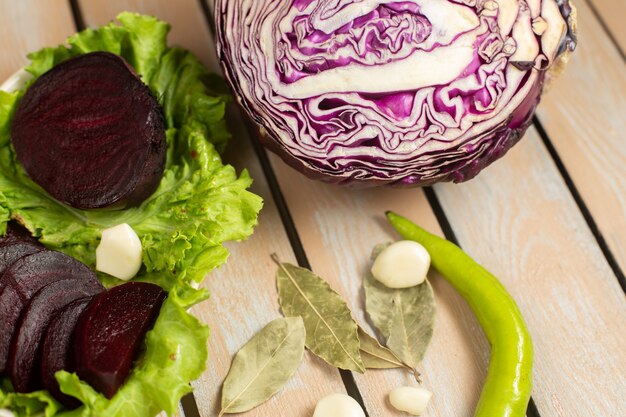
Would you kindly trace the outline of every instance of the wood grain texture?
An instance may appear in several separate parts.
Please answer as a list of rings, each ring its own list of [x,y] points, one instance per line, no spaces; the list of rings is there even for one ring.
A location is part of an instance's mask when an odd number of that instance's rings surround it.
[[[210,37],[209,29],[197,0],[158,1],[154,0],[125,0],[105,1],[81,0],[80,5],[86,25],[91,26],[97,26],[105,24],[113,20],[121,11],[137,11],[155,16],[170,23],[172,27],[168,38],[171,45],[180,45],[193,52],[205,65],[210,66],[215,64],[214,55],[214,48],[209,41]]]
[[[398,239],[386,222],[383,214],[387,209],[402,213],[436,233],[441,231],[422,190],[393,190],[389,189],[363,190],[347,189],[311,181],[296,173],[273,155],[271,160],[287,203],[313,270],[327,280],[347,301],[357,321],[365,328],[371,329],[364,311],[362,279],[369,266],[370,253],[375,244]],[[471,416],[479,395],[488,360],[488,346],[480,328],[466,304],[442,278],[431,276],[437,303],[437,318],[432,344],[420,368],[425,386],[435,393],[428,411],[428,416]],[[399,415],[388,405],[387,396],[390,390],[398,386],[415,384],[413,377],[401,370],[367,371],[364,375],[354,374],[358,387],[364,398],[368,413],[372,417]]]
[[[32,0],[10,1],[0,1],[0,37],[3,47],[0,62],[0,83],[28,63],[26,54],[49,46],[55,46],[64,42],[67,37],[75,33],[75,26],[69,5],[66,0]],[[165,413],[160,416],[165,417]]]
[[[546,269],[552,273],[548,281],[558,282],[571,301],[564,306],[570,311],[557,311],[563,301],[558,299],[559,288],[537,287],[533,301],[524,296],[524,288],[513,287],[516,297],[522,297],[528,309],[543,312],[534,317],[539,333],[536,379],[535,399],[541,408],[542,416],[620,415],[623,411],[618,399],[624,396],[624,383],[619,379],[623,372],[625,359],[618,348],[624,329],[623,322],[605,313],[612,308],[623,314],[621,292],[579,212],[553,165],[550,180],[560,199],[569,197],[569,203],[561,217],[577,219],[573,228],[584,232],[585,237],[567,245],[572,256],[580,257],[577,267],[586,265],[589,277],[604,273],[604,286],[596,291],[587,288],[595,297],[587,301],[584,294],[568,291],[568,273],[557,281],[554,276],[562,266],[557,253],[547,258],[539,256],[539,263],[530,257],[531,253],[523,252],[521,260],[513,249],[503,251],[502,265],[514,265],[534,279],[533,273]],[[353,309],[361,306],[359,279],[363,266],[359,267],[355,259],[364,259],[372,244],[386,234],[366,226],[374,214],[368,212],[372,206],[372,200],[383,206],[380,211],[391,208],[415,215],[416,209],[427,206],[415,206],[415,196],[407,192],[361,192],[350,190],[338,190],[322,184],[314,184],[297,176],[274,157],[273,163],[308,256],[315,271],[331,280],[336,288],[350,299]],[[488,351],[479,329],[466,309],[450,316],[450,328],[455,324],[460,328],[442,331],[439,325],[433,344],[443,357],[424,378],[434,378],[435,402],[429,411],[429,415],[470,415],[487,361]],[[402,381],[403,375],[386,373],[384,378],[367,374],[356,378],[371,415],[388,415],[390,411],[381,406],[387,388]],[[455,201],[455,225],[472,223],[483,207],[508,208],[505,198],[485,189],[475,197],[470,193]],[[598,317],[594,312],[595,304],[603,302],[604,297],[612,299],[609,308],[600,309],[603,319],[608,320],[597,348],[593,323],[582,321],[587,327],[580,329],[574,324],[578,304],[592,317]],[[601,370],[606,357],[615,365],[607,371],[611,376],[599,392],[609,387],[610,400],[584,394],[586,377]],[[476,351],[468,350],[462,364],[441,365],[458,353],[458,349],[445,350],[455,346],[454,332],[466,334],[462,340],[471,342]],[[524,179],[524,166],[532,164],[532,157],[514,166],[504,160],[498,173],[489,177],[490,184],[504,173],[509,178]],[[525,197],[531,201],[517,205],[516,216],[531,216],[545,205],[540,195],[529,194]],[[481,243],[489,248],[508,247],[508,243],[501,243],[503,235],[483,237],[483,230],[473,230],[472,238],[480,237]],[[539,171],[549,171],[545,165],[551,162],[546,149],[536,142],[536,158],[544,162]],[[534,225],[535,229],[550,229],[551,217],[547,216]],[[439,303],[454,304],[455,294],[438,294]],[[582,245],[594,254],[584,259],[574,245]],[[518,230],[516,237],[523,240],[534,237],[531,231]],[[543,238],[557,246],[565,239],[543,234]],[[475,366],[473,377],[458,372],[467,372],[468,364]],[[574,337],[562,338],[571,331],[570,326],[577,328]],[[593,409],[609,410],[618,414],[600,414]],[[427,367],[433,353],[432,347],[423,365]],[[550,302],[550,311],[542,311],[543,302]],[[392,193],[397,193],[399,203],[395,208]],[[428,227],[427,216],[416,218]],[[591,366],[586,366],[586,355],[592,355]],[[575,276],[577,269],[570,266],[567,271]],[[471,215],[463,208],[473,204]],[[624,219],[623,211],[615,217],[620,221]],[[438,392],[446,392],[445,398],[436,397]],[[587,121],[586,128],[598,125]],[[555,311],[566,316],[550,316]],[[516,190],[517,185],[509,184],[510,190]],[[557,297],[556,308],[550,297]],[[612,46],[603,43],[605,52]],[[581,400],[584,404],[582,409],[576,407]],[[595,198],[598,205],[606,200]],[[584,97],[577,105],[584,107]],[[553,208],[552,217],[560,213]],[[622,94],[619,87],[613,95]],[[450,311],[440,307],[439,313]],[[616,113],[624,107],[615,106]],[[569,343],[550,344],[565,340]],[[503,221],[498,218],[495,227]]]
[[[227,264],[218,270],[211,273],[204,284],[212,293],[211,300],[193,308],[193,312],[212,328],[209,344],[210,357],[207,370],[199,380],[193,383],[195,399],[202,417],[218,415],[222,383],[228,371],[232,357],[251,337],[273,319],[280,317],[275,280],[276,265],[270,259],[271,252],[276,252],[286,261],[294,262],[294,256],[266,181],[244,129],[237,112],[230,112],[230,123],[234,138],[224,158],[239,170],[247,168],[255,181],[253,191],[264,198],[265,205],[259,220],[259,225],[250,239],[244,242],[234,242],[228,245],[231,255]],[[198,53],[200,58],[212,69],[217,69],[212,40],[197,2],[187,0],[174,3],[169,1],[116,1],[103,2],[83,1],[81,5],[85,20],[89,25],[106,23],[123,10],[152,14],[169,22],[172,26],[171,37],[182,46]],[[345,392],[339,373],[333,368],[306,352],[303,363],[298,371],[283,390],[269,401],[244,415],[260,417],[280,416],[306,417],[310,416],[318,399],[332,392]]]
[[[30,0],[16,1],[2,0],[0,4],[0,40],[2,40],[2,54],[0,60],[0,80],[4,80],[23,66],[27,64],[26,54],[46,46],[54,46],[64,42],[67,37],[75,32],[74,24],[67,0]]]
[[[581,0],[584,1],[589,1],[605,23],[621,50],[626,53],[626,25],[624,25],[624,20],[626,16],[626,1],[622,0]],[[578,5],[582,1],[580,0],[574,4]]]
[[[465,250],[500,279],[517,301],[533,336],[535,348],[535,357],[533,398],[542,417],[626,416],[626,386],[623,377],[626,373],[626,301],[615,277],[602,254],[558,171],[535,130],[531,128],[525,138],[502,160],[493,164],[472,181],[461,185],[447,184],[436,185],[435,189],[457,238]]]
[[[0,81],[4,80],[28,63],[26,54],[48,46],[55,46],[64,42],[67,37],[75,33],[75,27],[68,1],[63,0],[27,0],[18,2],[0,1],[0,37],[3,41],[2,59],[0,61]],[[165,412],[159,417],[166,417]]]
[[[270,260],[270,254],[275,251],[283,261],[295,263],[295,259],[287,238],[279,215],[266,182],[244,133],[239,129],[234,129],[237,138],[231,145],[231,153],[226,159],[236,166],[247,166],[256,182],[252,190],[264,198],[265,204],[255,234],[246,241],[229,245],[231,256],[227,264],[207,278],[206,286],[211,290],[212,299],[194,308],[194,313],[213,328],[209,341],[210,357],[207,371],[194,385],[196,399],[202,415],[207,417],[217,415],[218,411],[221,385],[228,371],[231,358],[252,336],[271,320],[280,316],[275,279],[276,265]],[[346,392],[337,370],[318,359],[307,351],[303,362],[298,371],[283,390],[269,401],[244,415],[249,416],[268,417],[280,415],[299,417],[311,416],[318,399],[332,392]]]
[[[368,266],[370,253],[375,244],[397,238],[383,218],[384,211],[391,209],[406,213],[409,217],[442,234],[422,191],[376,190],[360,191],[343,189],[308,180],[292,170],[272,154],[271,161],[308,258],[314,271],[326,279],[346,300],[358,322],[365,328],[372,331],[363,310],[362,277]],[[488,356],[487,344],[478,324],[465,303],[444,280],[434,274],[430,277],[438,304],[437,319],[432,345],[436,346],[429,351],[420,369],[424,384],[436,393],[428,408],[428,416],[471,416],[484,378]],[[415,385],[415,379],[402,370],[369,370],[364,375],[354,374],[357,385],[362,395],[370,417],[395,416],[404,415],[391,408],[386,397],[390,390],[401,385]],[[213,9],[213,2],[208,0],[209,7]]]
[[[626,66],[585,1],[577,1],[580,34],[579,45],[565,71],[542,100],[538,110],[540,120],[622,270],[626,270]],[[626,1],[616,0],[625,8]],[[624,20],[625,12],[620,19]]]

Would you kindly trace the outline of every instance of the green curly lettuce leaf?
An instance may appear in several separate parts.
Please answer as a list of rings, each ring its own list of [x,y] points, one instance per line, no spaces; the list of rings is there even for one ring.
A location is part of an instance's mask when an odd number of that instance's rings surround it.
[[[73,411],[64,410],[47,392],[42,391],[26,394],[17,394],[10,392],[10,386],[6,386],[0,392],[0,408],[10,408],[17,416],[28,416],[44,412],[45,417],[64,417],[75,416],[88,417],[101,416],[114,417],[137,416],[154,416],[163,409],[170,415],[176,413],[179,399],[192,390],[188,382],[200,377],[207,359],[206,341],[209,333],[208,328],[187,312],[174,297],[166,299],[153,329],[147,333],[145,343],[145,352],[137,361],[129,377],[113,398],[109,400],[72,374],[62,371],[56,374],[62,391],[81,400],[84,405]]]
[[[0,408],[10,408],[20,417],[43,412],[45,416],[152,416],[162,409],[174,414],[179,398],[190,390],[189,381],[200,376],[206,362],[208,329],[185,311],[189,306],[208,298],[208,292],[195,289],[208,272],[224,263],[229,254],[222,244],[226,241],[244,239],[252,233],[263,200],[247,190],[253,181],[245,170],[239,176],[233,167],[222,163],[220,155],[229,138],[224,118],[229,96],[221,78],[208,72],[195,56],[183,49],[167,46],[166,39],[170,26],[156,18],[129,13],[118,15],[119,25],[113,23],[98,29],[88,29],[69,38],[67,46],[43,49],[28,56],[32,61],[26,69],[35,79],[63,60],[92,51],[108,51],[121,55],[132,65],[162,105],[166,120],[168,148],[165,171],[158,190],[138,207],[115,211],[97,210],[79,210],[57,202],[27,176],[11,147],[10,128],[14,112],[25,89],[10,93],[0,91],[0,235],[10,219],[17,219],[49,248],[65,252],[94,268],[95,252],[103,229],[126,222],[139,234],[143,247],[143,266],[135,280],[154,282],[168,290],[169,294],[154,328],[147,336],[144,355],[123,387],[110,402],[71,374],[61,373],[57,375],[63,391],[81,399],[86,405],[72,412],[65,411],[47,392],[24,394],[13,393],[7,381],[0,381]],[[120,281],[101,273],[100,278],[107,287],[115,285]]]

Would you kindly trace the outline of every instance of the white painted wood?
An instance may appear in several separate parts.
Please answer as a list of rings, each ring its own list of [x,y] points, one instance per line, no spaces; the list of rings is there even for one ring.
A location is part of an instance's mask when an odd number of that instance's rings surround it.
[[[535,130],[531,128],[525,138],[502,160],[495,163],[473,180],[464,184],[442,184],[434,187],[460,243],[468,253],[499,278],[516,299],[533,336],[535,348],[535,357],[533,398],[542,417],[626,416],[626,384],[624,380],[626,373],[626,302],[624,295],[570,194]]]
[[[0,61],[0,80],[4,80],[27,63],[26,53],[45,47],[63,43],[65,39],[75,31],[70,9],[67,0],[24,0],[16,1],[2,0],[0,4],[0,39],[2,43],[2,51]]]
[[[168,39],[171,45],[180,45],[191,51],[206,65],[215,70],[215,54],[213,45],[210,41],[210,32],[204,16],[197,0],[158,1],[132,0],[125,1],[121,0],[106,1],[81,0],[80,5],[86,26],[99,26],[107,23],[115,18],[121,11],[136,11],[155,16],[170,23],[171,29]]]
[[[313,270],[327,280],[348,302],[356,318],[363,327],[370,328],[363,310],[362,278],[369,265],[370,253],[375,244],[397,239],[396,235],[384,220],[384,212],[389,209],[402,213],[436,233],[442,234],[422,190],[397,190],[387,189],[353,190],[311,181],[296,173],[273,155],[272,163]],[[436,326],[432,344],[420,369],[425,386],[435,393],[428,410],[428,416],[472,416],[486,370],[488,346],[478,324],[465,303],[443,279],[431,275],[438,307]],[[364,375],[354,374],[358,386],[363,396],[370,416],[379,417],[398,414],[388,405],[387,396],[391,389],[401,385],[415,384],[415,380],[404,371],[369,371]]]
[[[227,264],[219,270],[211,273],[207,279],[206,285],[211,291],[213,298],[193,309],[194,313],[213,328],[209,341],[210,357],[207,372],[194,384],[195,394],[202,416],[214,416],[218,414],[220,388],[229,368],[231,358],[252,336],[271,320],[281,316],[277,300],[275,277],[276,265],[270,260],[270,254],[275,251],[284,261],[296,263],[268,187],[258,166],[250,162],[255,156],[249,144],[237,140],[232,146],[238,148],[238,155],[230,160],[237,166],[247,165],[256,181],[254,191],[265,198],[265,207],[260,218],[260,224],[252,237],[244,242],[230,244],[231,256]],[[345,392],[344,386],[336,370],[307,352],[303,363],[296,374],[282,391],[268,402],[244,415],[249,416],[282,416],[307,417],[311,415],[318,399],[332,392]]]
[[[622,0],[588,0],[594,5],[596,10],[607,25],[608,30],[610,30],[622,51],[626,51],[626,25],[624,25],[624,21],[626,14],[626,1]],[[577,5],[586,0],[578,0],[575,4]],[[586,13],[586,10],[581,9],[581,13]]]
[[[201,416],[208,417],[218,415],[222,383],[228,371],[232,357],[251,337],[273,319],[280,317],[275,280],[276,267],[269,257],[275,251],[286,261],[295,262],[293,253],[262,171],[237,113],[233,112],[231,116],[231,128],[234,137],[224,158],[239,170],[248,169],[255,180],[253,191],[262,196],[265,202],[259,225],[250,239],[244,242],[234,242],[228,245],[231,253],[228,263],[208,276],[204,285],[213,293],[211,299],[193,308],[193,312],[211,327],[212,333],[208,343],[210,355],[206,371],[200,379],[193,383],[194,393]],[[106,2],[81,2],[86,23],[90,25],[100,25],[111,19],[123,9],[154,15],[171,23],[172,27],[171,36],[174,42],[199,53],[199,57],[213,69],[217,68],[213,51],[212,41],[197,1],[187,0],[174,3],[165,0],[148,2],[115,0]],[[339,372],[307,352],[302,365],[284,389],[269,401],[244,415],[249,416],[280,416],[307,417],[311,415],[318,399],[332,392],[345,392]]]
[[[0,84],[3,84],[1,90],[10,91],[19,86],[29,77],[22,67],[27,64],[26,54],[48,46],[55,46],[63,42],[69,36],[75,32],[69,4],[65,1],[36,1],[29,0],[17,2],[0,2],[0,38],[5,41],[2,52],[3,58],[0,62]],[[158,417],[166,417],[165,413],[161,413]]]
[[[543,99],[538,109],[538,115],[553,144],[622,270],[626,272],[626,67],[617,50],[595,18],[586,2],[577,1],[580,36],[578,47],[565,71]],[[603,0],[597,5],[600,11],[600,4],[612,5],[617,23],[625,37],[626,0]],[[625,11],[620,16],[619,10]]]
[[[315,271],[332,279],[338,289],[350,297],[352,306],[358,306],[361,301],[355,294],[359,287],[357,283],[351,281],[358,273],[359,267],[352,266],[356,257],[363,258],[363,246],[371,246],[372,231],[359,220],[366,218],[362,213],[369,211],[372,198],[368,196],[369,191],[337,190],[332,187],[308,182],[300,178],[274,157],[273,162],[308,255]],[[578,394],[582,394],[583,381],[567,372],[558,370],[559,358],[564,355],[570,365],[577,360],[584,362],[586,358],[578,352],[577,346],[560,344],[558,349],[551,349],[543,340],[559,339],[569,324],[565,318],[544,316],[538,343],[545,351],[538,352],[538,375],[551,375],[550,383],[539,384],[540,389],[535,389],[535,396],[546,415],[595,415],[572,409],[572,404],[576,404],[576,396],[571,394],[572,381],[577,384]],[[614,279],[577,209],[569,200],[567,217],[576,217],[577,222],[571,226],[586,232],[585,238],[576,242],[591,248],[593,259],[600,267],[592,272],[607,274]],[[606,296],[618,301],[621,293],[615,282],[593,293],[593,301],[585,301],[579,293],[569,308],[575,308],[577,303],[587,304],[587,312],[593,314],[594,304],[601,304]],[[604,353],[616,363],[622,365],[624,357],[620,357],[615,342],[624,331],[622,322],[614,320],[608,324],[610,330],[609,345]],[[376,413],[386,413],[375,408],[383,401],[384,383],[379,383],[376,392],[368,392],[368,383],[362,378],[357,376],[357,381],[369,407]],[[499,208],[508,206],[487,189],[482,194],[475,196],[474,205],[479,208],[494,205]],[[472,223],[464,209],[468,201],[457,201],[455,215],[457,224]],[[524,179],[523,166],[510,167],[509,163],[501,162],[503,171],[510,178]],[[538,290],[531,309],[540,308],[544,300],[550,301],[550,296],[559,290],[554,290],[549,295],[544,287]],[[624,368],[619,368],[617,373],[612,372],[607,386],[613,383],[616,391],[623,394],[623,383],[618,379]],[[576,335],[589,337],[582,349],[594,351],[594,341],[589,335],[589,329],[583,329]],[[593,399],[583,398],[583,409],[588,411],[604,401],[595,397]],[[483,338],[476,341],[483,360],[482,365],[486,365],[488,353]],[[443,413],[440,415],[471,415],[470,401],[466,401],[462,411],[454,413]],[[563,406],[560,402],[562,396],[570,401],[567,409],[576,414],[562,414]],[[408,207],[411,195],[405,192],[402,202],[410,213],[416,208]],[[386,209],[394,204],[386,193],[380,200]],[[523,265],[528,255],[521,261],[510,251],[504,249],[505,254]],[[490,239],[480,244],[499,248],[498,240]],[[561,181],[556,189],[561,196],[569,196]],[[535,209],[543,203],[534,199],[532,193],[527,196]],[[517,214],[530,215],[534,212],[526,213],[529,203],[524,203]],[[551,171],[550,181],[557,184],[560,180],[558,173]],[[594,366],[599,366],[604,358],[602,354],[593,357]],[[539,155],[545,163],[550,160],[545,149],[541,149]],[[480,332],[474,322],[468,326],[472,335]],[[551,218],[546,218],[541,226],[550,229]],[[454,373],[456,369],[444,366],[444,373]],[[554,239],[557,246],[560,242],[559,237],[545,236],[547,240]],[[623,304],[611,304],[619,311],[623,311]],[[531,239],[532,235],[522,234],[517,237]],[[530,158],[524,160],[526,165],[532,164]],[[600,205],[604,200],[596,198],[595,202]],[[475,230],[474,237],[484,234]],[[615,94],[622,94],[623,89],[618,89]],[[583,101],[578,105],[585,107]],[[441,366],[436,370],[441,373]]]
[[[534,397],[542,416],[626,416],[626,385],[622,377],[625,373],[626,311],[623,294],[541,142],[533,130],[509,155],[468,184],[436,186],[436,191],[464,248],[502,279],[518,300],[535,338],[536,356]],[[582,42],[568,69],[543,102],[538,114],[620,264],[624,265],[626,240],[625,168],[624,67],[585,3],[578,1]],[[393,208],[434,231],[441,233],[421,190],[347,190],[305,180],[274,158],[271,158],[314,271],[327,278],[343,294],[353,308],[357,320],[364,324],[360,281],[372,244],[395,237],[382,218],[382,211]],[[212,300],[196,308],[195,313],[212,325],[210,369],[194,386],[202,416],[215,416],[220,386],[233,353],[278,313],[270,252],[277,251],[285,261],[294,258],[262,174],[240,124],[234,119],[236,139],[227,158],[239,168],[249,167],[256,180],[255,190],[266,198],[266,207],[255,235],[249,241],[230,245],[233,254],[228,264],[208,278],[207,284],[214,294]],[[424,383],[435,392],[428,416],[471,416],[479,392],[488,358],[488,345],[466,305],[441,278],[432,277],[438,304],[438,322],[432,346],[422,366]],[[0,2],[0,39],[12,47],[4,48],[0,68],[2,79],[24,64],[24,52],[60,42],[74,30],[66,1],[57,0]],[[172,39],[197,53],[208,65],[214,65],[208,31],[196,1],[128,1],[98,2],[85,0],[81,4],[88,25],[105,23],[122,10],[142,10],[173,22]],[[344,390],[335,370],[309,356],[287,388],[267,404],[246,416],[311,416],[315,401],[326,393]],[[387,409],[385,395],[390,388],[412,381],[401,371],[375,371],[355,378],[372,416],[398,415]],[[609,26],[623,28],[618,13],[611,13],[617,20]],[[619,5],[621,0],[592,0]]]

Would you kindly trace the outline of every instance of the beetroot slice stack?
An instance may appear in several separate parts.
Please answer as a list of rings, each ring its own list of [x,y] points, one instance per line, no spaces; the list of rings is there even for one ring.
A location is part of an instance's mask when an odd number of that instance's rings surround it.
[[[8,371],[15,390],[23,393],[30,392],[43,388],[41,377],[39,372],[45,332],[54,314],[68,304],[80,299],[93,296],[105,290],[100,284],[80,278],[69,278],[52,283],[39,290],[29,301],[28,305],[21,314],[20,321],[13,336],[8,365]]]
[[[50,251],[42,251],[20,258],[11,265],[0,278],[1,289],[0,294],[0,343],[0,373],[6,372],[12,338],[15,333],[23,310],[27,307],[32,297],[40,290],[46,286],[55,282],[70,278],[83,281],[91,285],[101,286],[96,276],[86,265],[60,252]]]
[[[57,200],[77,208],[85,209],[109,207],[122,208],[139,204],[155,191],[163,174],[166,154],[165,126],[161,108],[149,89],[139,78],[132,68],[119,56],[105,52],[94,52],[65,61],[41,76],[26,92],[17,109],[12,127],[12,141],[18,158],[31,178]]]
[[[108,398],[112,398],[130,374],[133,362],[138,357],[146,333],[154,324],[167,293],[158,285],[140,282],[129,282],[106,291],[94,273],[84,264],[64,253],[46,250],[27,230],[14,223],[0,240],[0,378],[9,377],[14,390],[22,394],[44,389],[68,409],[77,408],[81,401],[62,392],[55,376],[59,370],[74,372]]]

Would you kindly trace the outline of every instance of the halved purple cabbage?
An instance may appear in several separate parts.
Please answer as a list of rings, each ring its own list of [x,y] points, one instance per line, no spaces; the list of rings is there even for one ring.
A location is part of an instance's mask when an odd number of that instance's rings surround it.
[[[502,155],[516,143],[529,125],[550,69],[560,68],[575,45],[575,12],[567,0],[266,0],[216,0],[218,53],[227,77],[241,105],[260,127],[264,144],[291,165],[313,178],[335,183],[363,185],[386,184],[420,186],[442,181],[465,182]]]

